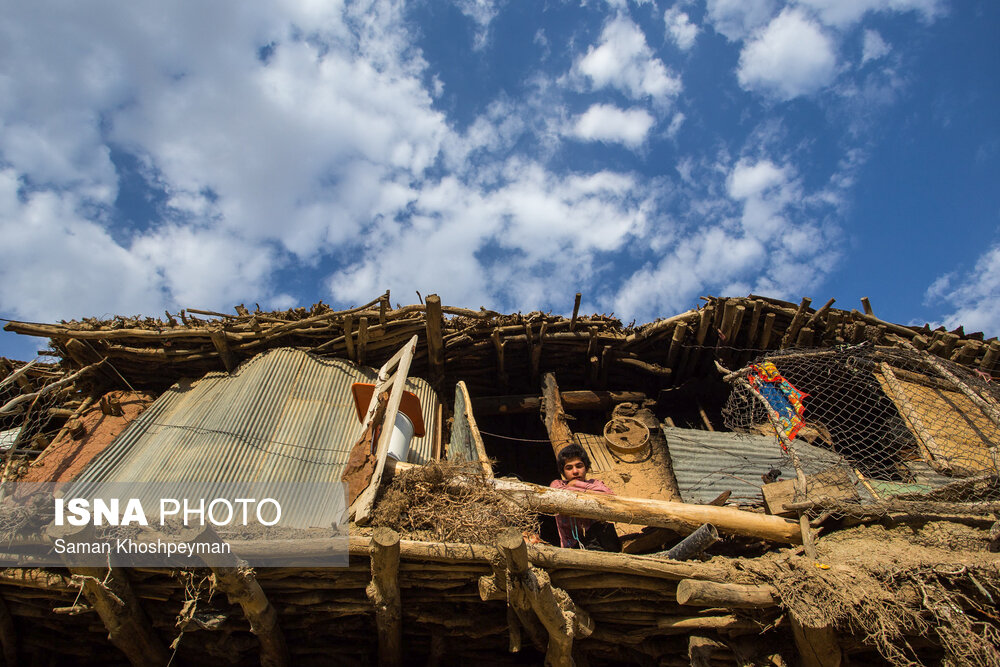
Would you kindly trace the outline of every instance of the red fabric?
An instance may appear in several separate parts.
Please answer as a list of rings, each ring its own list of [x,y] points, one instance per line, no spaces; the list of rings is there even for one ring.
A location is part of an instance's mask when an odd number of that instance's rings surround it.
[[[584,532],[596,521],[591,519],[571,517],[556,513],[555,518],[559,534],[561,548],[575,548],[579,545],[573,534],[575,528],[577,535]],[[615,493],[598,479],[579,481],[572,487],[562,479],[556,479],[551,482],[550,487],[557,489],[599,493],[613,495]]]

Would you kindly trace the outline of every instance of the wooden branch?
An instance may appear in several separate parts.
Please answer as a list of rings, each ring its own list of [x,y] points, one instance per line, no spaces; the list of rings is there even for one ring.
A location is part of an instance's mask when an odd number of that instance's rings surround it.
[[[569,595],[560,589],[553,587],[546,571],[531,567],[522,535],[517,529],[507,529],[498,540],[498,545],[505,558],[507,567],[506,578],[508,602],[515,610],[523,624],[529,608],[547,630],[546,665],[571,667],[574,663],[572,653],[573,639],[589,637],[593,632],[594,626],[589,614],[575,605]]]
[[[775,607],[780,603],[777,593],[771,586],[763,585],[747,585],[711,582],[696,580],[682,580],[678,585],[676,596],[678,604],[701,607],[717,607],[734,609]]]
[[[798,308],[794,316],[781,341],[780,347],[783,349],[791,345],[796,339],[799,329],[804,323],[807,311],[812,300],[805,296],[800,303]]]
[[[687,324],[679,323],[674,330],[668,350],[666,362],[666,367],[672,369],[674,368],[685,340],[688,330]]]
[[[571,332],[575,330],[580,304],[581,306],[582,293],[579,292],[575,294],[574,306],[573,309],[569,328]]]
[[[30,388],[30,385],[23,376],[34,366],[38,359],[34,359],[12,372],[0,381],[0,389],[13,382],[17,382],[23,389]],[[6,364],[4,361],[4,367],[9,368]]]
[[[542,416],[553,450],[556,455],[566,446],[574,443],[573,436],[567,422],[557,382],[553,373],[546,373],[543,379],[542,386]]]
[[[629,402],[640,403],[647,398],[643,392],[623,392],[578,390],[576,391],[560,392],[563,406],[566,410],[583,411],[589,410],[598,411],[608,410],[618,403]],[[481,417],[500,414],[516,414],[540,411],[543,398],[537,395],[516,395],[475,398],[472,402],[474,412]]]
[[[109,640],[124,653],[132,665],[139,667],[151,664],[167,664],[171,655],[154,630],[131,587],[125,571],[120,568],[84,568],[70,567],[70,573],[81,583],[84,596],[99,615],[109,633]]]
[[[378,652],[379,664],[393,666],[402,664],[402,610],[399,590],[398,575],[400,556],[400,535],[395,531],[386,527],[375,528],[371,542],[371,581],[366,589],[367,595],[375,607],[378,638]]]
[[[626,338],[625,345],[630,346],[647,339],[667,331],[672,328],[678,323],[685,323],[697,321],[701,316],[700,312],[696,310],[692,310],[681,314],[652,323],[643,327]]]
[[[261,667],[284,667],[290,664],[290,658],[284,636],[279,624],[277,612],[265,594],[257,580],[253,570],[231,553],[203,555],[202,559],[209,565],[212,571],[216,587],[227,595],[229,602],[240,606],[253,634],[257,636],[260,646]],[[210,526],[198,540],[218,539]]]
[[[835,302],[835,298],[831,298],[819,309],[813,314],[807,322],[806,326],[816,329],[821,320],[828,313]]]
[[[721,532],[798,545],[801,539],[797,524],[783,518],[738,510],[733,508],[665,501],[562,490],[504,479],[493,479],[492,486],[529,510],[549,514],[560,514],[601,520],[667,528],[686,534],[693,532],[705,523],[711,523]],[[468,483],[458,480],[459,484]]]
[[[426,332],[428,359],[430,367],[431,383],[436,386],[440,385],[444,372],[444,352],[441,328],[443,323],[440,297],[434,293],[426,297]]]
[[[215,327],[210,330],[211,340],[227,372],[231,374],[235,369],[237,365],[237,361],[229,346],[226,338],[226,334],[221,327]]]
[[[89,365],[60,380],[49,384],[37,391],[26,394],[22,394],[12,399],[0,407],[0,415],[9,412],[13,412],[15,407],[21,403],[33,400],[54,390],[70,384],[80,377],[104,363],[105,359]]]

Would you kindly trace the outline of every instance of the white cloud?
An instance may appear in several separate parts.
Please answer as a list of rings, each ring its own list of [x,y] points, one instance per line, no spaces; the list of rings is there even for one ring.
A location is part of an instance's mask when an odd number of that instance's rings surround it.
[[[771,95],[782,100],[787,100],[819,91],[833,81],[837,71],[835,45],[832,39],[824,33],[820,26],[798,9],[786,9],[745,44],[741,53],[737,74],[740,85],[745,89]]]
[[[474,48],[481,49],[485,46],[488,40],[490,24],[499,12],[496,0],[453,0],[462,13],[473,21],[476,26],[476,32],[474,36]]]
[[[598,46],[591,46],[586,54],[575,63],[575,70],[587,78],[594,89],[610,87],[617,88],[633,99],[650,98],[660,103],[669,102],[681,92],[682,86],[680,78],[669,70],[660,59],[656,58],[648,45],[641,29],[627,17],[618,14],[605,25]]]
[[[775,13],[777,5],[775,0],[707,0],[707,19],[713,26],[715,30],[731,41],[740,41],[753,31],[767,23]]]
[[[872,60],[877,60],[883,57],[889,53],[891,49],[878,32],[874,30],[867,29],[864,33],[863,46],[862,64]]]
[[[642,144],[654,122],[653,117],[643,109],[634,109],[624,110],[612,105],[595,104],[577,118],[572,129],[573,136],[588,141],[598,141],[623,144],[631,148],[636,148]]]
[[[925,20],[930,21],[944,12],[944,2],[940,0],[796,0],[799,4],[810,8],[815,11],[825,24],[843,28],[858,22],[867,12],[904,12],[915,11]]]
[[[925,298],[930,302],[942,302],[948,311],[943,317],[943,323],[949,330],[963,325],[967,332],[982,331],[988,336],[1000,335],[1000,243],[991,247],[977,259],[973,268],[965,273],[948,273],[940,276],[926,289]]]
[[[677,7],[672,7],[665,12],[664,17],[667,32],[675,43],[680,49],[685,51],[690,49],[695,43],[699,30],[698,26],[690,22],[689,16]]]

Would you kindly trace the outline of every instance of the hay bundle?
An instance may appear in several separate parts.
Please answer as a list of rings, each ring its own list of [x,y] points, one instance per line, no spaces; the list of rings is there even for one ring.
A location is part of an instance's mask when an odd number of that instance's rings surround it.
[[[433,462],[398,474],[377,500],[372,522],[373,526],[385,526],[407,535],[435,541],[481,544],[493,544],[497,536],[510,526],[529,533],[538,533],[538,523],[536,515],[516,505],[485,482],[478,463]],[[462,484],[453,483],[458,478],[464,479]]]

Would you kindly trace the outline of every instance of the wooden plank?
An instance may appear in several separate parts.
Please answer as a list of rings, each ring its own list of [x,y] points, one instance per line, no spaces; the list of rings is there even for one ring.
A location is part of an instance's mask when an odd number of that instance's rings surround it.
[[[444,369],[444,347],[442,337],[442,327],[443,321],[440,297],[434,293],[426,297],[426,334],[429,366],[432,386],[439,387],[443,379]]]
[[[806,475],[808,493],[810,498],[815,499],[824,497],[854,502],[858,502],[858,495],[854,489],[853,483],[847,471],[839,466],[811,475]],[[793,517],[797,512],[785,510],[782,505],[805,499],[795,499],[794,479],[764,484],[761,488],[765,508],[769,515]]]

